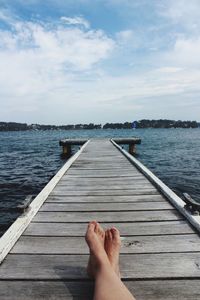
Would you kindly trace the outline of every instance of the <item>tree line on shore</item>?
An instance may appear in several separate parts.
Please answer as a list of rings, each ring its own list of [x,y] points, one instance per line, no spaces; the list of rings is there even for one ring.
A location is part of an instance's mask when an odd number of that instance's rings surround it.
[[[130,129],[134,127],[139,129],[140,128],[195,128],[200,127],[200,123],[193,121],[184,121],[178,120],[178,121],[162,119],[158,120],[152,120],[144,119],[139,121],[135,121],[133,127],[133,122],[117,123],[107,123],[102,126],[101,124],[95,124],[91,123],[87,124],[63,125],[49,125],[33,124],[29,125],[25,123],[9,122],[0,122],[0,131],[17,131],[38,130],[78,130],[85,129],[83,130],[100,129]]]
[[[177,121],[164,119],[154,120],[143,119],[143,120],[133,122],[117,123],[106,123],[103,127],[103,129],[130,129],[134,127],[139,129],[140,128],[195,128],[199,127],[199,124],[195,121],[183,121],[179,120]],[[134,122],[134,126],[133,124]]]
[[[7,122],[0,122],[0,131],[19,131],[38,130],[71,130],[90,129],[101,129],[103,125],[99,124],[94,124],[92,123],[88,124],[84,124],[66,125],[47,125],[35,124],[31,124],[29,125],[25,123]]]

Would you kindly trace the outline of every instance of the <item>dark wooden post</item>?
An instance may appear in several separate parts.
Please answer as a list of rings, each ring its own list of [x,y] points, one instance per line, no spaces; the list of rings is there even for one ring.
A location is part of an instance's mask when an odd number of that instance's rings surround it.
[[[89,140],[83,139],[64,139],[59,141],[59,145],[62,146],[62,151],[63,149],[62,156],[65,157],[70,157],[72,154],[72,146],[75,145],[79,145],[79,146],[84,144]]]
[[[70,155],[71,155],[71,145],[70,144],[67,144],[63,145],[63,155],[67,156]]]
[[[129,153],[131,154],[135,154],[136,152],[136,147],[134,143],[129,143]]]
[[[113,141],[120,145],[121,145],[125,144],[129,146],[129,153],[132,155],[136,153],[136,144],[141,144],[141,139],[139,138],[114,138]]]

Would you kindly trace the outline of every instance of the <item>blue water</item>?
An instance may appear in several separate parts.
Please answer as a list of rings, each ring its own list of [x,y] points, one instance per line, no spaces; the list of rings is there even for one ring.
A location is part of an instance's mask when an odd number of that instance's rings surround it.
[[[59,145],[59,140],[65,138],[73,138],[112,137],[131,137],[136,136],[142,138],[142,144],[137,146],[137,158],[140,160],[181,197],[184,191],[188,193],[195,199],[200,201],[200,129],[140,129],[136,130],[98,130],[56,131],[40,131],[18,132],[0,132],[0,232],[5,231],[17,216],[14,209],[17,205],[22,203],[27,195],[31,195],[36,196],[39,192],[57,171],[65,162],[61,157],[61,149]]]

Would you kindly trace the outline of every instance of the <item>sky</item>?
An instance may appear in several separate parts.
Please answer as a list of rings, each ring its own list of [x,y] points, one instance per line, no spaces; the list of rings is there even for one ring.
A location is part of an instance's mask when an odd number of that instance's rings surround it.
[[[121,122],[145,119],[200,120],[200,0],[194,0],[54,0],[0,0],[0,121],[7,121],[46,124],[102,123],[111,122]]]

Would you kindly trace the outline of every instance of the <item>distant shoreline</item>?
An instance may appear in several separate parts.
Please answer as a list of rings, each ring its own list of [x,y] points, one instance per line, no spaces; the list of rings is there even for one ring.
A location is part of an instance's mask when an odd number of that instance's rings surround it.
[[[200,127],[200,123],[196,121],[182,121],[166,120],[162,119],[158,120],[150,120],[144,119],[139,121],[120,123],[107,123],[103,125],[99,124],[92,124],[94,123],[86,124],[64,125],[49,125],[33,124],[29,125],[25,123],[9,122],[0,122],[0,131],[31,131],[36,130],[34,131],[43,130],[82,130],[105,129],[130,129],[134,128],[138,129],[153,128],[196,128]]]

